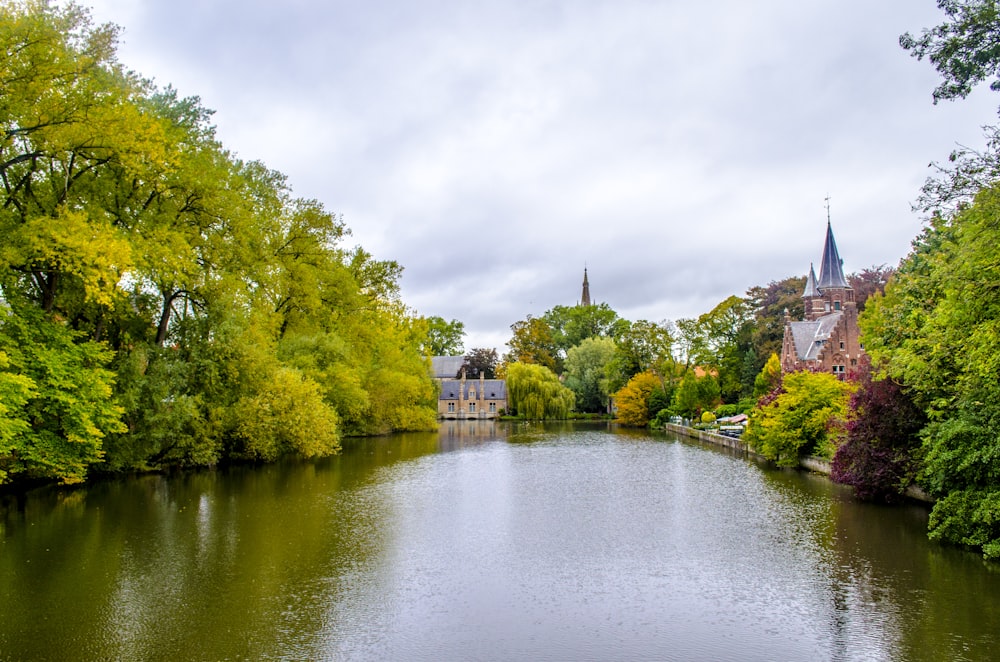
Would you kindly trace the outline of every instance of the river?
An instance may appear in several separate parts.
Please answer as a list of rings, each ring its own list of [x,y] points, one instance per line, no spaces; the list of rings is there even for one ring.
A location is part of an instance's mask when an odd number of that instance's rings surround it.
[[[75,490],[44,489],[0,504],[0,660],[984,660],[1000,658],[1000,569],[967,551],[938,546],[926,540],[926,507],[888,507],[856,503],[847,490],[808,473],[769,469],[743,457],[666,434],[623,431],[595,424],[517,424],[446,422],[439,433],[346,441],[344,454],[330,459],[103,481]]]

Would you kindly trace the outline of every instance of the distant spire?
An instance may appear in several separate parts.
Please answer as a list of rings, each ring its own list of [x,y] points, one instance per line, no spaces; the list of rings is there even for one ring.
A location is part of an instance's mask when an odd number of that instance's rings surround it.
[[[583,306],[591,306],[591,299],[589,289],[589,285],[587,271],[585,266],[584,272],[583,287],[582,291],[581,304]]]
[[[810,269],[804,291],[802,295],[803,298],[818,297],[820,293],[818,288],[813,263],[810,264]]]
[[[842,262],[833,235],[829,219],[828,224],[819,280],[817,285],[820,290],[825,290],[831,288],[849,288],[842,269]]]

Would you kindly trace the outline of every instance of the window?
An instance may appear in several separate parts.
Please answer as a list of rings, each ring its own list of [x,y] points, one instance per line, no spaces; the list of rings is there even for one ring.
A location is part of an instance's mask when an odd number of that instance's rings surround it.
[[[838,311],[841,310],[841,303],[839,300],[834,302],[834,310]]]
[[[845,343],[844,341],[840,341],[839,343],[839,347],[841,350],[845,349]]]
[[[476,403],[474,402],[470,402],[469,405],[469,412],[471,413],[475,413],[476,409]]]
[[[492,413],[496,413],[496,403],[494,402],[490,402],[489,405],[489,412]]]
[[[455,403],[453,402],[449,402],[448,404],[447,411],[450,413],[454,413],[455,409]]]

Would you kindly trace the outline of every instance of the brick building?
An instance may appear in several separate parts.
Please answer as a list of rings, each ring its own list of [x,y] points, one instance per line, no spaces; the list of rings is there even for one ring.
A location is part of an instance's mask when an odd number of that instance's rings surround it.
[[[781,357],[783,372],[807,369],[831,372],[842,379],[856,368],[863,352],[857,320],[858,314],[854,292],[847,282],[829,221],[828,223],[819,279],[811,265],[803,295],[805,307],[805,320],[792,321],[786,308],[784,334]]]

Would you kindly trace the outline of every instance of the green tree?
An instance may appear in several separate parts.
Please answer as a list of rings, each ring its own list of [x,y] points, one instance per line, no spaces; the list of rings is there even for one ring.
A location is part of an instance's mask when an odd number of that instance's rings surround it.
[[[511,325],[512,337],[507,344],[510,351],[504,358],[504,363],[509,364],[515,362],[541,365],[558,374],[562,369],[562,360],[559,355],[559,348],[555,342],[552,331],[547,322],[542,318],[537,318],[530,316]]]
[[[966,98],[976,84],[992,78],[990,89],[996,91],[1000,90],[1000,11],[995,0],[937,0],[938,7],[946,13],[947,21],[928,30],[924,29],[918,38],[907,32],[898,39],[901,46],[919,60],[927,57],[944,79],[933,93],[934,102],[944,99]]]
[[[423,344],[423,351],[430,356],[457,356],[463,354],[464,323],[454,319],[449,322],[438,316],[423,318],[427,326],[427,337]]]
[[[755,286],[747,290],[746,297],[753,311],[753,321],[750,341],[756,363],[751,373],[756,376],[769,356],[781,353],[785,324],[785,311],[794,320],[801,320],[804,315],[804,302],[802,296],[807,278],[803,277],[788,277],[778,281],[772,281],[766,286]]]
[[[734,295],[722,301],[711,311],[700,316],[697,322],[703,336],[704,360],[701,367],[716,372],[721,396],[725,402],[737,402],[744,391],[742,379],[744,372],[744,363],[747,352],[751,350],[750,344],[753,325],[753,307],[749,301]]]
[[[561,384],[558,378],[551,370],[544,366],[526,363],[513,363],[508,366],[506,375],[509,407],[518,415],[530,420],[565,419],[574,406],[574,396],[572,391]]]
[[[697,370],[690,370],[685,373],[675,391],[672,408],[676,414],[691,418],[698,416],[703,411],[712,411],[721,401],[718,380],[710,373],[697,374]]]
[[[753,398],[759,398],[775,391],[781,387],[783,374],[781,364],[777,354],[773,352],[755,379],[754,383]]]
[[[541,317],[549,327],[553,343],[557,349],[559,358],[564,358],[569,349],[578,345],[587,338],[606,337],[616,338],[627,323],[605,303],[591,305],[555,306]]]
[[[987,558],[1000,558],[1000,518],[996,518],[996,504],[1000,502],[1000,446],[995,431],[1000,423],[1000,314],[996,301],[1000,270],[994,247],[1000,236],[995,219],[1000,215],[1000,190],[994,187],[982,190],[972,205],[949,219],[938,217],[928,225],[886,288],[884,296],[875,295],[859,321],[868,351],[877,365],[884,365],[890,377],[908,385],[917,404],[927,413],[929,422],[921,434],[923,465],[918,481],[938,498],[931,515],[928,532],[932,538],[981,548]]]
[[[616,390],[628,382],[634,375],[647,371],[651,371],[658,376],[661,382],[661,388],[666,388],[668,383],[672,383],[678,371],[673,353],[674,335],[672,325],[666,321],[659,323],[641,320],[630,323],[626,322],[619,331],[616,340],[616,352],[608,369],[612,389]]]
[[[18,479],[54,479],[67,484],[80,482],[86,478],[89,468],[103,457],[102,441],[107,434],[124,430],[121,420],[122,410],[111,398],[113,375],[106,367],[111,355],[102,344],[86,341],[64,324],[45,320],[41,313],[13,314],[0,307],[0,389],[5,397],[0,415],[0,483]]]
[[[801,456],[813,454],[832,459],[840,427],[846,418],[849,399],[855,387],[851,383],[841,381],[831,374],[802,371],[784,375],[782,391],[763,401],[751,412],[745,437],[752,449],[781,466],[797,466]]]
[[[614,357],[617,344],[609,337],[592,337],[584,340],[579,344],[569,349],[565,363],[565,385],[575,393],[577,410],[592,413],[606,412],[609,401],[609,380],[607,374],[608,368]]]

